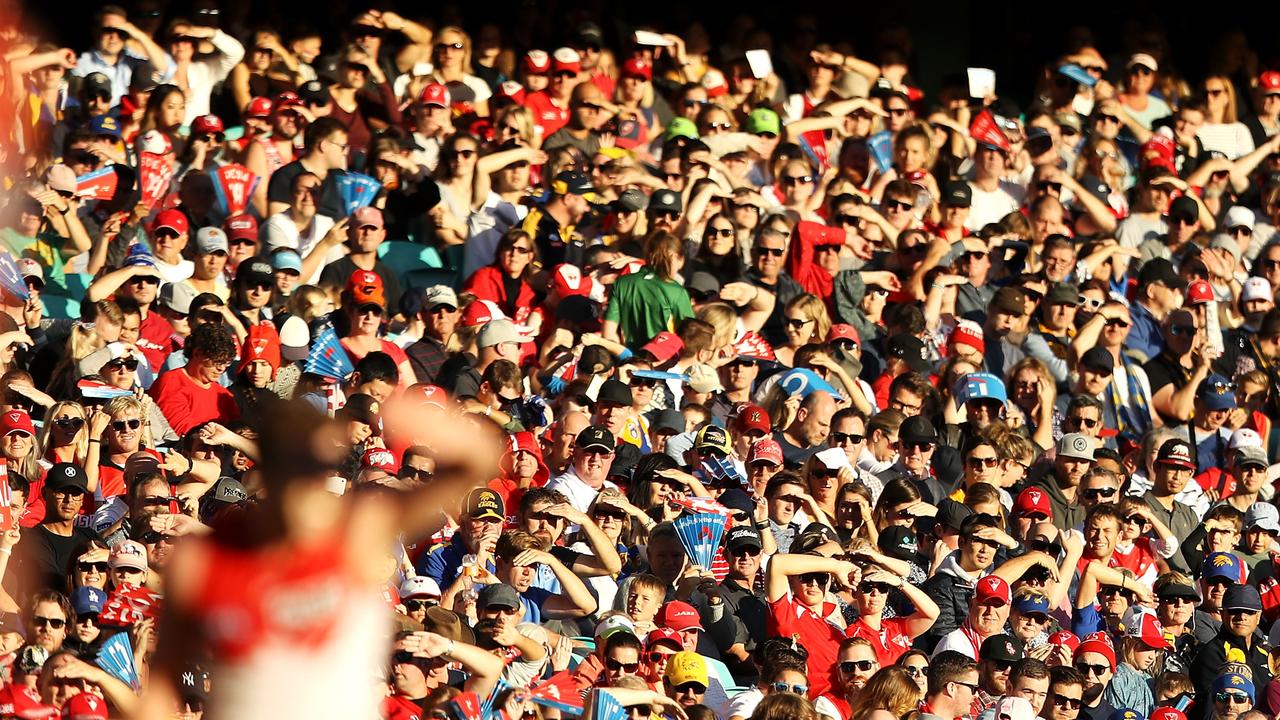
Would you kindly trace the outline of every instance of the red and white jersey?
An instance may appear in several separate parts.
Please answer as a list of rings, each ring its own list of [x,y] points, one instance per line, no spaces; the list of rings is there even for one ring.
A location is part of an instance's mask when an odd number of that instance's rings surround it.
[[[292,150],[289,158],[286,159],[280,151],[275,142],[268,136],[259,136],[254,140],[261,145],[265,155],[269,172],[268,176],[276,171],[280,169],[293,160],[293,155]]]
[[[377,587],[363,587],[343,566],[344,549],[335,537],[299,547],[243,549],[214,544],[206,545],[208,572],[192,605],[214,657],[214,671],[219,679],[205,719],[276,720],[281,717],[326,717],[374,720],[385,691],[368,670],[385,663],[390,640],[385,606]]]

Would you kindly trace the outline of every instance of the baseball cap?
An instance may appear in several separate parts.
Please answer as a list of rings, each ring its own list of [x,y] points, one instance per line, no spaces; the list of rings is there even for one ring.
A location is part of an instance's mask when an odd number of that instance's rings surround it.
[[[93,72],[84,77],[81,86],[81,92],[86,96],[105,96],[109,98],[113,96],[112,83],[108,76],[100,72]]]
[[[1162,258],[1155,258],[1144,263],[1139,273],[1138,285],[1146,285],[1159,282],[1172,289],[1181,290],[1185,288],[1188,283],[1176,271],[1169,260]]]
[[[32,280],[37,282],[41,289],[44,285],[44,274],[43,269],[37,261],[31,258],[19,258],[16,262],[17,268],[24,280]]]
[[[25,432],[33,436],[36,434],[34,425],[27,411],[19,408],[6,412],[0,419],[0,436],[6,436],[14,432]]]
[[[679,652],[683,646],[683,642],[679,633],[673,630],[662,627],[657,627],[651,630],[644,640],[646,649],[650,649],[659,643],[668,643]]]
[[[260,283],[271,283],[273,271],[270,264],[260,259],[256,258],[242,262],[237,268],[235,278],[236,282],[241,284]]]
[[[435,285],[428,288],[424,291],[424,295],[423,308],[429,310],[441,306],[448,306],[457,309],[459,305],[457,294],[452,288],[446,285]]]
[[[757,549],[763,549],[762,540],[759,532],[750,526],[739,526],[731,529],[726,535],[726,548],[731,553],[736,553],[739,549],[753,547]]]
[[[734,427],[737,432],[742,433],[753,431],[759,431],[767,435],[772,432],[770,416],[764,409],[756,405],[746,404],[739,409],[734,422]]]
[[[577,73],[581,72],[581,55],[575,50],[568,47],[562,47],[555,50],[552,54],[551,68],[553,72],[570,72]]]
[[[989,575],[978,581],[975,591],[974,602],[978,604],[1010,604],[1011,596],[1009,584],[1003,578],[993,575]]]
[[[357,209],[351,216],[350,227],[358,229],[364,227],[382,228],[384,225],[383,215],[380,209],[372,206],[367,206]]]
[[[1007,394],[1003,381],[997,376],[991,373],[979,372],[966,374],[956,384],[956,399],[961,404],[973,401],[989,400],[1004,404],[1007,400]]]
[[[1105,375],[1110,375],[1114,372],[1115,366],[1115,360],[1113,355],[1107,350],[1099,346],[1095,346],[1084,352],[1082,356],[1080,362],[1081,367],[1085,368],[1097,373]]]
[[[1014,286],[1006,286],[999,289],[995,294],[990,304],[990,312],[995,313],[1001,313],[1020,317],[1026,314],[1026,296],[1022,289]]]
[[[1157,62],[1154,57],[1146,53],[1136,53],[1129,58],[1126,64],[1126,69],[1130,69],[1136,66],[1141,66],[1155,72],[1159,69]]]
[[[827,342],[830,343],[840,340],[847,340],[851,341],[856,345],[861,345],[861,339],[856,329],[851,325],[844,323],[837,323],[832,325],[827,338]]]
[[[1222,602],[1222,610],[1242,610],[1259,612],[1263,609],[1259,592],[1257,588],[1251,585],[1243,584],[1235,584],[1227,589]]]
[[[877,546],[882,552],[891,557],[908,562],[917,562],[919,558],[919,547],[917,534],[911,528],[897,525],[885,529],[877,538]]]
[[[1234,205],[1228,210],[1223,221],[1223,226],[1227,231],[1239,227],[1245,227],[1253,231],[1255,226],[1256,218],[1255,214],[1251,209],[1238,205]]]
[[[48,469],[45,479],[45,488],[52,490],[67,488],[76,488],[87,492],[88,484],[87,476],[84,470],[77,465],[70,463],[55,463]]]
[[[300,275],[302,270],[302,259],[298,252],[292,248],[280,247],[271,252],[270,259],[271,268],[278,272],[290,272]]]
[[[1241,297],[1241,302],[1246,302],[1260,300],[1274,301],[1273,291],[1269,282],[1266,278],[1254,276],[1247,279],[1243,286]]]
[[[1215,694],[1219,692],[1230,690],[1236,690],[1241,691],[1247,694],[1251,701],[1255,699],[1255,687],[1251,679],[1240,673],[1223,673],[1215,678],[1211,687],[1211,691]]]
[[[980,354],[985,353],[985,346],[984,335],[982,327],[973,321],[963,319],[958,321],[948,340],[952,347],[963,344],[973,348]]]
[[[81,692],[66,700],[59,717],[63,720],[109,720],[109,710],[106,700],[92,692]],[[18,717],[45,717],[41,715],[32,715],[22,714]]]
[[[700,363],[691,366],[686,370],[685,381],[694,392],[703,393],[722,392],[724,388],[720,381],[718,372],[708,364]]]
[[[928,373],[931,368],[931,363],[928,358],[928,351],[923,341],[913,334],[903,333],[890,337],[888,345],[888,356],[903,360],[912,371],[920,373]]]
[[[676,600],[665,604],[654,619],[654,624],[677,631],[681,631],[694,629],[699,630],[704,630],[697,610],[691,605],[682,601]]]
[[[601,385],[597,394],[597,403],[605,403],[627,407],[631,406],[635,402],[629,385],[611,377]]]
[[[497,492],[488,488],[476,488],[469,492],[463,502],[463,510],[464,514],[475,519],[491,517],[500,520],[505,520],[505,510],[502,498]]]
[[[1198,219],[1199,213],[1199,205],[1191,198],[1185,195],[1177,198],[1170,204],[1168,215],[1169,221],[1182,220],[1189,224],[1194,222]]]
[[[682,201],[680,195],[671,190],[666,189],[662,189],[653,193],[650,198],[649,203],[648,210],[657,213],[666,212],[670,212],[678,214],[683,212]]]
[[[327,105],[331,100],[331,94],[328,88],[323,83],[318,80],[312,80],[305,83],[299,87],[297,93],[299,100],[307,105],[316,106],[320,106]]]
[[[757,135],[765,133],[771,133],[778,136],[781,132],[781,121],[779,115],[773,110],[769,108],[757,108],[749,114],[744,127],[745,131],[751,134]]]
[[[1189,598],[1199,602],[1200,596],[1196,589],[1190,585],[1179,583],[1168,583],[1159,587],[1155,594],[1159,599],[1180,598]]]
[[[152,129],[140,135],[135,142],[139,153],[149,153],[159,155],[167,154],[173,151],[173,147],[172,142],[169,137],[158,129]]]
[[[356,270],[351,274],[346,284],[345,292],[351,299],[353,306],[357,307],[367,305],[385,306],[386,299],[382,278],[375,272],[364,270]]]
[[[1060,305],[1064,304],[1073,305],[1079,304],[1079,291],[1078,287],[1070,283],[1054,283],[1048,290],[1045,296],[1044,302],[1044,306]]]
[[[305,320],[296,315],[289,315],[281,324],[279,330],[282,357],[289,362],[305,359],[309,351],[310,337],[310,330]]]
[[[603,640],[619,632],[625,632],[638,637],[634,623],[628,616],[621,614],[616,614],[608,617],[597,623],[594,630],[593,637]]]
[[[1012,604],[1012,609],[1024,614],[1038,614],[1047,615],[1050,610],[1049,600],[1045,595],[1037,593],[1014,598]]]
[[[670,686],[677,687],[692,682],[700,684],[705,688],[709,686],[708,673],[705,661],[697,652],[681,651],[672,656],[668,661],[665,677]]]
[[[682,117],[675,117],[668,125],[664,136],[665,140],[669,141],[676,138],[683,138],[691,140],[697,139],[699,135],[696,125],[692,120]]]
[[[1259,85],[1265,94],[1275,94],[1280,93],[1280,72],[1274,71],[1263,71],[1259,78]]]
[[[703,427],[697,432],[695,442],[695,450],[699,452],[706,450],[719,450],[727,454],[732,454],[732,447],[729,435],[724,428],[710,424]]]
[[[609,452],[614,452],[617,443],[611,432],[602,426],[592,425],[582,430],[575,439],[575,447],[585,450],[595,448],[603,449]]]
[[[1079,659],[1085,652],[1093,652],[1103,655],[1108,662],[1110,669],[1114,672],[1116,665],[1116,658],[1114,646],[1109,636],[1103,632],[1096,632],[1086,635],[1073,653],[1074,659]]]
[[[483,586],[479,592],[476,604],[477,608],[501,607],[505,608],[518,609],[522,607],[519,594],[512,586],[505,583],[494,583]]]
[[[208,114],[197,117],[193,120],[190,127],[190,132],[193,137],[205,135],[215,135],[225,133],[225,126],[222,120],[216,115]]]
[[[774,465],[782,465],[784,460],[781,445],[770,436],[759,440],[752,445],[748,453],[747,464],[749,466],[757,462],[768,462]]]
[[[1237,467],[1242,467],[1254,466],[1266,469],[1270,464],[1268,456],[1266,452],[1263,448],[1255,446],[1245,446],[1235,450],[1234,461]]]
[[[1065,647],[1073,652],[1080,646],[1080,640],[1073,632],[1066,630],[1061,630],[1049,636],[1048,640],[1049,644]]]
[[[527,52],[523,59],[523,63],[527,74],[546,74],[551,69],[551,59],[547,52],[538,49],[534,49]]]
[[[935,427],[929,419],[921,415],[917,415],[905,420],[900,428],[899,438],[902,444],[921,443],[937,444],[939,437]]]
[[[244,114],[245,118],[263,119],[271,117],[274,105],[270,98],[261,96],[252,98],[245,108]]]
[[[394,454],[385,448],[374,446],[370,446],[363,453],[360,464],[362,468],[379,469],[393,475],[397,473],[398,469],[398,465]]]
[[[1191,449],[1186,441],[1178,438],[1166,440],[1159,448],[1156,459],[1156,464],[1166,464],[1194,470],[1196,465],[1192,458]]]
[[[162,229],[169,229],[181,235],[189,233],[189,222],[186,216],[182,211],[175,209],[167,209],[158,213],[152,225],[152,233],[156,232]]]
[[[1221,578],[1227,579],[1234,583],[1243,583],[1245,579],[1245,568],[1240,558],[1233,553],[1225,552],[1214,552],[1207,555],[1204,562],[1202,572],[1202,578],[1207,581],[1212,579]]]
[[[142,544],[134,540],[123,540],[112,547],[109,557],[109,567],[114,570],[120,568],[132,568],[144,570],[148,570],[148,562],[146,549]]]
[[[1214,373],[1205,378],[1198,386],[1196,396],[1204,405],[1207,410],[1213,411],[1234,409],[1237,405],[1233,387],[1229,379],[1220,374]]]
[[[225,231],[215,226],[206,226],[199,229],[196,235],[196,253],[201,254],[210,254],[220,251],[224,253],[229,252],[229,242]]]
[[[73,609],[77,616],[100,613],[107,600],[106,592],[95,587],[83,586],[76,589],[72,594],[70,599]]]
[[[1164,629],[1154,612],[1146,608],[1138,606],[1131,606],[1125,613],[1122,619],[1125,637],[1141,640],[1146,646],[1157,649],[1167,649],[1171,647],[1164,635]]]
[[[685,432],[686,427],[686,423],[683,415],[680,411],[668,408],[657,412],[654,416],[650,426],[652,432],[657,433],[667,432],[676,434]]]
[[[249,240],[255,243],[258,241],[258,222],[253,216],[245,214],[239,214],[228,217],[224,222],[223,226],[227,234],[229,242],[239,240]]]
[[[225,504],[234,504],[248,500],[248,493],[244,485],[234,478],[223,476],[216,482],[205,497],[214,501]]]
[[[593,194],[595,190],[588,176],[583,173],[572,170],[565,170],[556,175],[551,185],[551,189],[554,194],[561,196],[571,194],[585,196]]]
[[[1251,530],[1258,527],[1271,533],[1280,533],[1280,510],[1276,510],[1276,506],[1264,501],[1259,501],[1252,504],[1244,515],[1244,530]]]
[[[1095,441],[1089,436],[1079,433],[1067,433],[1062,436],[1057,445],[1057,456],[1061,458],[1067,458],[1094,461]]]
[[[75,173],[71,168],[61,163],[50,166],[45,175],[45,183],[50,189],[61,192],[75,193],[77,184]]]
[[[160,305],[174,312],[184,316],[190,313],[191,305],[196,297],[196,292],[191,286],[185,283],[166,283],[159,288],[158,301]]]
[[[972,202],[972,188],[967,182],[959,180],[954,180],[946,182],[942,190],[942,196],[940,204],[954,207],[967,208],[971,206]]]
[[[1204,280],[1196,280],[1188,285],[1185,295],[1185,300],[1187,305],[1194,305],[1212,302],[1215,298],[1213,290],[1210,284]]]
[[[435,579],[425,576],[416,576],[405,580],[400,586],[398,592],[401,599],[422,598],[440,598],[442,594],[440,587]]]
[[[438,83],[430,83],[424,87],[418,98],[418,105],[425,106],[436,106],[448,109],[451,105],[451,98],[449,90],[445,85]]]
[[[88,128],[91,134],[97,136],[105,136],[119,139],[121,133],[121,129],[118,120],[114,117],[107,115],[103,115],[90,118]],[[109,88],[106,94],[110,94]]]
[[[664,363],[676,357],[683,348],[683,343],[679,336],[669,331],[661,331],[640,348],[641,352],[648,352],[659,364]]]
[[[491,320],[484,324],[477,335],[477,346],[482,349],[492,347],[507,342],[522,343],[531,339],[522,334],[514,322],[507,318],[503,317]]]
[[[1049,498],[1048,493],[1035,485],[1024,489],[1017,497],[1014,504],[1014,513],[1018,518],[1037,513],[1043,514],[1048,518],[1052,518],[1052,509]]]
[[[994,708],[994,720],[1035,720],[1036,714],[1029,700],[1024,697],[1011,695],[1007,695],[1000,698]]]
[[[997,634],[987,638],[982,642],[978,655],[984,660],[992,660],[1008,662],[1016,662],[1024,658],[1024,649],[1022,641],[1012,635],[1004,634]]]

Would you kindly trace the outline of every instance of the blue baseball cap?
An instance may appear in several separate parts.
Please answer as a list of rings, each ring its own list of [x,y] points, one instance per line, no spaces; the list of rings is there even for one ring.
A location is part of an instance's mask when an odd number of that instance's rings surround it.
[[[1044,615],[1048,615],[1050,608],[1049,600],[1046,596],[1038,594],[1020,598],[1015,597],[1012,604],[1012,609],[1024,614],[1031,614],[1036,613]]]
[[[118,139],[121,135],[121,130],[119,121],[115,117],[108,115],[100,115],[90,119],[88,127],[89,131],[94,135],[109,136]]]
[[[1129,708],[1121,708],[1114,711],[1108,718],[1108,720],[1145,720],[1145,717],[1137,711]]]
[[[1218,578],[1225,578],[1234,583],[1244,583],[1245,577],[1242,561],[1232,553],[1224,552],[1213,552],[1206,557],[1203,567],[1203,577],[1206,581]]]
[[[991,373],[981,372],[977,373],[970,373],[962,377],[957,384],[956,394],[961,404],[977,400],[992,400],[1004,404],[1007,400],[1007,393],[1003,381],[997,376]]]
[[[106,593],[102,590],[84,585],[73,592],[70,599],[73,610],[77,616],[81,616],[100,613],[107,599]]]
[[[1237,405],[1234,388],[1229,378],[1216,373],[1205,378],[1198,386],[1196,396],[1204,405],[1207,410],[1215,411],[1235,409]]]
[[[292,271],[301,274],[302,270],[302,261],[298,252],[289,248],[283,248],[275,251],[271,254],[270,263],[273,270],[278,271]]]

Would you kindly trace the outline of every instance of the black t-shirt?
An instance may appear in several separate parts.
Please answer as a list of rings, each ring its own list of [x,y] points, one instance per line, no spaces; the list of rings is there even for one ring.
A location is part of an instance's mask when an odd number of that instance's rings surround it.
[[[1148,377],[1152,395],[1156,394],[1160,389],[1170,384],[1184,384],[1189,374],[1187,370],[1180,365],[1177,360],[1166,353],[1162,353],[1144,364],[1143,368]]]
[[[43,524],[25,532],[14,550],[20,565],[28,575],[29,589],[34,590],[45,588],[53,589],[65,594],[69,593],[68,573],[72,559],[81,554],[90,541],[99,538],[96,533],[85,527],[75,527],[70,536],[61,536],[52,532]]]
[[[299,160],[294,160],[272,173],[268,184],[268,200],[272,202],[290,203],[292,199],[292,185],[296,177],[304,172],[308,172]],[[347,216],[338,188],[337,179],[342,173],[338,171],[330,171],[321,184],[321,196],[318,208],[318,213],[336,220]]]

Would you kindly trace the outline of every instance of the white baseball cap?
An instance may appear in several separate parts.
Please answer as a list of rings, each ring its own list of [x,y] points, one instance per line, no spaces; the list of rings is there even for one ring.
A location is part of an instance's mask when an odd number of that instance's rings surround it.
[[[1243,286],[1241,297],[1241,302],[1246,302],[1258,300],[1263,300],[1274,301],[1273,291],[1268,280],[1262,277],[1255,276],[1247,279]]]
[[[399,587],[399,595],[402,600],[417,597],[440,598],[442,594],[437,581],[432,578],[424,576],[419,576],[406,579]]]

